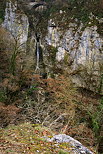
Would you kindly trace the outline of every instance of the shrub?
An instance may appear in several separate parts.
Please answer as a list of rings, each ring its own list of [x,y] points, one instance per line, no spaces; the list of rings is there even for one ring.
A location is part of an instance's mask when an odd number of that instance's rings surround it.
[[[5,106],[4,104],[0,104],[0,125],[1,127],[5,127],[9,124],[13,124],[16,123],[17,115],[20,111],[20,109],[13,105],[11,105]]]
[[[50,78],[46,79],[43,79],[41,76],[33,74],[28,74],[27,76],[26,74],[25,84],[28,88],[22,91],[25,96],[25,100],[22,104],[18,104],[19,107],[23,109],[23,112],[21,113],[25,114],[26,118],[34,123],[42,123],[42,125],[47,125],[45,126],[51,127],[55,129],[59,129],[60,130],[63,126],[74,122],[73,119],[75,115],[75,105],[73,102],[73,96],[75,92],[75,90],[70,80],[71,79],[66,78],[63,76],[59,76],[55,79]]]

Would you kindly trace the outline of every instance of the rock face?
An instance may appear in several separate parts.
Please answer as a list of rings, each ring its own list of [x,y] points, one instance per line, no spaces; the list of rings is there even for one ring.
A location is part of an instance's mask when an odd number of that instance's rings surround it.
[[[51,142],[64,143],[69,143],[72,148],[71,152],[70,150],[69,152],[73,154],[83,154],[81,153],[86,154],[93,154],[93,152],[92,152],[85,147],[78,141],[69,136],[65,134],[58,134],[60,135],[55,135],[54,137],[50,139],[48,137],[47,141]]]
[[[103,38],[98,34],[96,25],[90,26],[89,24],[88,26],[84,28],[84,26],[82,23],[78,26],[79,25],[75,23],[77,22],[69,23],[68,28],[67,30],[63,30],[63,27],[59,28],[59,26],[56,26],[53,20],[51,19],[49,22],[48,30],[48,34],[46,38],[48,44],[57,48],[58,50],[58,52],[56,54],[56,60],[60,63],[62,63],[64,59],[66,52],[70,58],[71,58],[73,62],[71,66],[71,69],[76,71],[81,70],[82,70],[82,73],[80,72],[74,75],[73,78],[73,82],[76,83],[77,86],[81,87],[85,87],[90,89],[94,91],[96,91],[97,87],[99,87],[100,81],[99,81],[101,73],[101,68],[103,56],[103,50],[102,48]],[[83,78],[86,76],[91,76],[90,79],[88,78],[89,79]],[[90,83],[89,81],[89,86],[87,85],[88,81],[88,80],[92,81]],[[83,72],[84,70],[84,74],[83,76]]]
[[[17,11],[17,3],[15,2],[16,3],[7,2],[6,4],[5,15],[5,19],[2,25],[2,26],[11,32],[12,36],[20,42],[20,44],[25,44],[27,40],[28,36],[28,29],[29,25],[27,16],[23,13],[21,14],[20,12],[16,13]]]
[[[102,46],[103,38],[98,32],[98,26],[94,23],[92,22],[95,20],[99,22],[97,23],[102,23],[103,21],[102,19],[99,19],[91,14],[90,17],[90,22],[86,26],[81,22],[78,26],[78,20],[76,19],[68,24],[66,28],[64,28],[65,24],[66,23],[61,23],[64,25],[60,26],[58,25],[56,21],[61,20],[56,17],[55,16],[55,20],[51,17],[50,16],[48,23],[48,27],[44,27],[43,29],[47,29],[47,35],[46,33],[43,39],[42,36],[42,31],[41,29],[37,27],[40,20],[41,19],[40,10],[46,9],[46,3],[44,2],[36,2],[18,0],[19,3],[15,2],[16,3],[7,2],[7,4],[5,12],[5,19],[3,25],[6,29],[10,31],[15,38],[19,37],[19,40],[21,44],[25,44],[25,49],[27,52],[27,54],[30,53],[30,56],[35,58],[36,40],[35,34],[40,32],[41,37],[40,42],[40,46],[42,46],[45,50],[45,52],[43,52],[44,61],[46,68],[50,72],[51,72],[49,64],[52,66],[55,60],[57,67],[64,69],[64,71],[66,67],[67,72],[73,74],[72,79],[74,83],[75,83],[77,87],[83,87],[89,89],[93,91],[100,92],[102,91],[101,86],[102,67],[103,51]],[[53,58],[53,61],[49,59],[50,52],[54,52],[47,49],[48,46],[51,46],[57,49]],[[59,16],[60,15],[64,13],[65,15],[65,11],[60,10]],[[65,62],[67,64],[65,68],[61,65]],[[34,65],[36,60],[33,60]],[[68,65],[70,66],[68,70]],[[42,9],[39,8],[42,7]]]

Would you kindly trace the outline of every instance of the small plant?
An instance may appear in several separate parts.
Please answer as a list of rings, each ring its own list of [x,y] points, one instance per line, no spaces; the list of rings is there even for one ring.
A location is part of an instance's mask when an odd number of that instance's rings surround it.
[[[57,51],[58,51],[56,47],[49,46],[48,49],[49,53],[50,53],[49,57],[53,63],[54,65],[56,56]]]
[[[60,150],[58,154],[67,154],[69,153],[62,150]]]
[[[97,106],[97,111],[93,113],[92,112],[94,111],[90,111],[89,107],[87,111],[87,112],[91,120],[91,126],[93,130],[96,137],[99,138],[100,129],[101,127],[101,123],[103,115],[103,96],[100,101],[98,108]]]
[[[93,114],[89,111],[88,110],[88,114],[91,120],[91,122],[92,128],[96,136],[98,134],[100,127],[98,120],[99,116],[99,113],[97,112]]]
[[[38,84],[34,84],[27,90],[27,94],[30,95],[34,92],[38,90],[39,88],[38,89]]]
[[[5,102],[5,101],[7,98],[7,96],[4,91],[0,91],[0,102]]]
[[[15,48],[11,57],[10,64],[10,70],[13,75],[15,75],[16,65],[16,58],[18,53],[17,46],[15,46]]]

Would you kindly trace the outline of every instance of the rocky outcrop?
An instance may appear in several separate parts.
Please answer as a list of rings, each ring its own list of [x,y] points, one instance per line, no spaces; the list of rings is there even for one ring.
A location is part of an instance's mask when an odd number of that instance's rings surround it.
[[[69,143],[71,147],[72,147],[70,151],[68,151],[69,153],[76,154],[83,154],[81,153],[86,154],[93,154],[93,152],[92,152],[81,144],[80,142],[65,134],[58,134],[60,135],[56,135],[50,139],[51,138],[47,138],[47,141],[52,142],[57,142],[58,144],[61,143]]]

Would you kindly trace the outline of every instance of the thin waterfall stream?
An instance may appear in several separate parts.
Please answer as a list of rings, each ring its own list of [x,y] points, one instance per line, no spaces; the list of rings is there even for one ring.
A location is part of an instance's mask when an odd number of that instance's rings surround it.
[[[36,72],[39,71],[40,67],[39,69],[40,56],[40,35],[39,37],[36,33],[36,69],[35,70]]]
[[[37,45],[36,54],[37,55],[36,62],[36,70],[39,70],[39,61],[40,57],[39,52],[39,43],[37,41]]]

